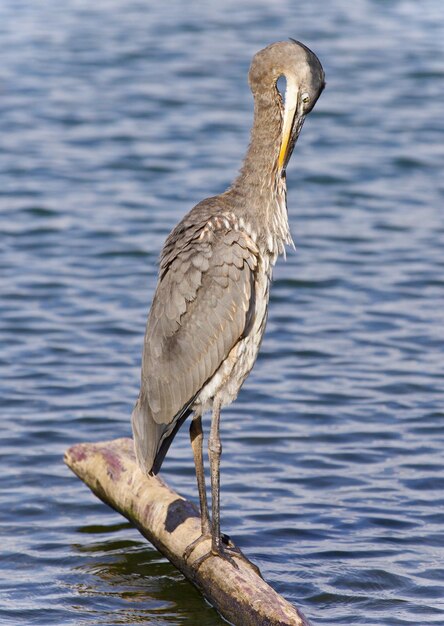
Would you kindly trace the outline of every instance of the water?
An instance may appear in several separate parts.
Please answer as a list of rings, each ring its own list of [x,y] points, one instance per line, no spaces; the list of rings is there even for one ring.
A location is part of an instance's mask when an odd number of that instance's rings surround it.
[[[288,172],[290,217],[297,249],[276,267],[268,328],[259,360],[236,403],[223,413],[222,525],[261,568],[266,579],[317,624],[413,625],[444,624],[444,384],[443,127],[442,123],[444,28],[439,0],[330,2],[237,2],[154,3],[125,0],[5,1],[0,5],[0,280],[1,504],[0,623],[7,625],[223,624],[213,609],[125,520],[102,504],[63,466],[62,453],[72,443],[129,436],[129,414],[137,394],[141,348],[146,316],[156,279],[156,259],[169,228],[200,199],[223,190],[234,177],[248,141],[252,104],[245,77],[252,54],[270,42],[292,36],[309,44],[323,60],[328,86],[306,123]],[[183,495],[197,499],[187,429],[176,440],[164,466],[164,477]]]

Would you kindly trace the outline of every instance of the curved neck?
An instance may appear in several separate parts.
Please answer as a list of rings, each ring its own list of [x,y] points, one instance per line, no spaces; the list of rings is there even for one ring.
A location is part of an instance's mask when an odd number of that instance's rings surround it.
[[[266,196],[274,188],[278,171],[278,161],[281,142],[282,128],[282,119],[281,106],[277,89],[271,89],[266,92],[258,93],[255,98],[254,119],[249,146],[240,172],[232,186],[233,191],[247,195]]]
[[[257,95],[255,99],[255,112],[250,144],[239,175],[227,193],[231,196],[237,214],[242,216],[256,235],[258,243],[263,246],[275,259],[278,253],[284,253],[284,244],[292,242],[287,216],[285,175],[281,174],[278,164],[282,138],[282,122],[281,103],[277,90],[270,89]]]

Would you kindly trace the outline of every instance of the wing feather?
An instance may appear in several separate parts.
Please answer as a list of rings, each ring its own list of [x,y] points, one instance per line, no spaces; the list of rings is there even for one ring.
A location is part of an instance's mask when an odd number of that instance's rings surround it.
[[[150,384],[147,399],[154,420],[158,423],[169,424],[191,398],[199,391],[218,368],[243,333],[250,304],[252,267],[257,267],[257,251],[253,243],[243,232],[223,231],[212,232],[212,246],[205,242],[203,254],[199,240],[190,242],[182,253],[192,263],[183,273],[181,266],[181,253],[175,258],[159,283],[157,288],[147,326],[144,349],[143,378],[157,383]],[[186,385],[177,383],[185,379]]]
[[[145,337],[142,364],[142,382],[139,399],[133,412],[133,425],[138,459],[149,473],[162,446],[162,455],[170,444],[164,440],[176,433],[175,423],[181,420],[199,392],[216,371],[240,338],[245,335],[251,317],[252,287],[258,262],[258,250],[251,238],[241,230],[231,230],[219,219],[217,225],[223,224],[223,228],[205,227],[205,223],[187,230],[180,225],[173,233],[178,240],[172,245],[170,236],[165,247],[161,263],[160,277],[148,319]],[[158,458],[155,465],[160,466]]]

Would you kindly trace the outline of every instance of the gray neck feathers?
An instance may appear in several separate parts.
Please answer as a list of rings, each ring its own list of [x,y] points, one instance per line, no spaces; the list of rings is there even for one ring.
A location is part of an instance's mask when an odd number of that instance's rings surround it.
[[[286,203],[286,189],[285,178],[278,173],[278,160],[282,135],[282,116],[280,99],[276,89],[257,94],[255,100],[254,120],[249,147],[239,175],[227,193],[232,197],[236,214],[244,219],[246,224],[250,224],[252,229],[257,235],[258,243],[274,256],[284,252],[284,245],[292,242],[288,222]]]

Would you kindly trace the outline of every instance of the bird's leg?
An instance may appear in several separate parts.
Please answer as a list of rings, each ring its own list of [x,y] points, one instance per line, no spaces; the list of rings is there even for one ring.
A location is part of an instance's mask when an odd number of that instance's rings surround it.
[[[219,428],[221,404],[220,400],[215,399],[213,402],[213,410],[211,428],[208,448],[210,464],[211,474],[212,512],[211,551],[198,558],[194,563],[194,567],[199,567],[205,560],[211,556],[218,556],[228,561],[238,570],[238,566],[230,555],[226,551],[222,542],[220,530],[220,459],[222,451]]]
[[[197,415],[192,421],[190,427],[190,436],[194,459],[196,474],[199,496],[201,519],[201,529],[202,535],[210,533],[210,524],[207,500],[203,459],[203,440],[202,419],[201,415]]]
[[[201,519],[201,529],[202,535],[210,533],[210,524],[207,500],[203,459],[203,441],[202,418],[200,414],[192,420],[190,427],[190,434],[191,444],[193,451],[196,474],[199,496]]]
[[[234,545],[229,536],[225,535],[221,535],[220,528],[220,461],[222,450],[222,445],[220,439],[220,414],[221,406],[220,402],[214,402],[212,420],[209,443],[209,452],[211,471],[212,509],[212,545],[211,554],[220,556],[229,561],[238,569],[238,566],[231,556],[233,556],[241,559],[254,569],[261,576],[260,570],[246,558],[240,549]]]
[[[190,437],[194,458],[200,505],[201,523],[201,535],[186,548],[184,555],[185,559],[187,559],[196,546],[204,540],[210,538],[210,528],[211,530],[208,508],[205,481],[205,477],[203,461],[203,440],[202,419],[201,415],[196,415],[193,419],[190,426]]]
[[[213,411],[208,450],[209,454],[211,478],[212,514],[212,550],[213,554],[217,554],[221,552],[220,518],[220,460],[222,451],[222,447],[220,439],[220,414],[221,404],[219,400],[214,400],[213,405]]]
[[[212,515],[211,551],[198,558],[193,564],[197,569],[209,556],[218,556],[228,561],[238,570],[238,566],[233,557],[239,558],[255,571],[257,575],[262,576],[261,572],[257,566],[249,561],[238,547],[236,547],[227,535],[221,535],[220,528],[220,460],[222,451],[222,447],[220,439],[220,415],[221,405],[220,401],[216,400],[213,403],[213,411],[209,443],[208,447],[211,471]],[[209,537],[202,534],[189,548],[193,549],[202,539]]]

